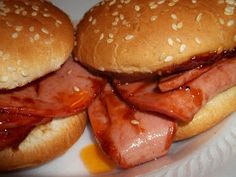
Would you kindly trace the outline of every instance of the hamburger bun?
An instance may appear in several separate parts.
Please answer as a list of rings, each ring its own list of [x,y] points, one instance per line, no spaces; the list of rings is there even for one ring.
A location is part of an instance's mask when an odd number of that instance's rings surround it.
[[[58,156],[64,153],[76,142],[83,132],[86,125],[86,112],[81,113],[67,118],[60,119],[56,119],[51,122],[44,125],[40,125],[33,129],[23,142],[21,142],[17,149],[11,148],[4,149],[3,151],[0,151],[0,157],[1,161],[0,166],[0,171],[5,171],[14,170],[22,168],[30,167],[42,164],[53,159]]]
[[[110,0],[105,2],[103,1],[86,13],[84,17],[78,26],[78,34],[77,36],[78,46],[75,52],[79,61],[85,65],[98,70],[107,72],[127,74],[135,74],[133,73],[146,74],[157,73],[161,71],[170,69],[187,62],[195,56],[208,55],[211,53],[218,54],[225,50],[231,50],[236,47],[236,13],[234,13],[235,1],[217,1],[219,0],[209,1],[199,0],[195,3],[190,0],[182,0],[178,2],[164,1],[158,1],[128,0],[123,2]]]
[[[218,0],[210,1],[201,0],[195,1],[188,0],[174,1],[163,1],[165,0],[153,1],[134,0],[120,1],[111,0],[100,2],[88,11],[77,27],[77,39],[78,45],[74,52],[78,61],[89,68],[108,74],[112,73],[115,78],[121,75],[130,75],[129,79],[138,74],[140,79],[153,75],[161,75],[163,71],[168,73],[185,64],[192,61],[198,57],[207,57],[207,59],[221,57],[227,51],[235,52],[236,46],[236,14],[234,10],[236,6],[236,2],[231,0],[223,1]],[[217,96],[201,108],[190,123],[178,123],[178,128],[175,139],[176,141],[188,138],[207,130],[222,120],[231,113],[236,110],[236,88],[234,87]]]
[[[26,84],[36,79],[60,68],[61,65],[66,61],[72,50],[74,45],[73,40],[73,27],[69,18],[66,14],[49,2],[37,0],[5,0],[0,1],[0,5],[4,11],[0,15],[1,20],[0,27],[0,36],[1,40],[0,47],[0,89],[12,89]]]
[[[72,24],[69,18],[66,14],[49,2],[42,0],[0,0],[0,6],[1,10],[0,15],[1,20],[0,25],[0,90],[8,90],[23,86],[51,72],[59,69],[69,57],[74,46],[74,33]],[[48,161],[62,154],[73,145],[83,132],[86,125],[86,114],[83,112],[79,114],[61,119],[56,119],[49,123],[35,127],[25,139],[19,144],[18,148],[6,148],[0,151],[0,171],[4,171],[22,168],[39,165]]]

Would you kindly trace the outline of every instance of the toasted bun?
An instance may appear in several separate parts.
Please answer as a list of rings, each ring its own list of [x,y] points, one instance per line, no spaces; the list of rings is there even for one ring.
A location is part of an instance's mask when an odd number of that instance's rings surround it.
[[[203,107],[200,110],[194,117],[192,121],[191,122],[187,124],[181,123],[178,124],[178,128],[176,134],[175,140],[181,140],[186,139],[205,131],[209,129],[214,126],[225,118],[230,114],[236,110],[236,86],[216,96]]]
[[[54,120],[48,124],[39,126],[32,130],[25,140],[20,144],[17,150],[14,150],[10,148],[0,151],[0,157],[1,161],[0,166],[0,171],[6,171],[28,167],[39,165],[48,161],[62,154],[72,146],[80,136],[83,132],[86,124],[86,113],[84,112],[77,115],[62,119]]]
[[[24,85],[46,74],[59,68],[65,61],[72,51],[73,45],[73,27],[67,15],[50,3],[42,0],[2,0],[0,3],[1,10],[0,15],[1,22],[0,23],[0,40],[1,38],[0,47],[0,89],[10,89]]]
[[[212,0],[214,1],[199,0],[195,1],[187,0],[183,0],[176,2],[161,0],[157,1],[129,0],[120,1],[108,0],[100,3],[87,12],[78,26],[78,33],[77,38],[78,42],[78,46],[75,52],[80,62],[98,70],[111,72],[132,74],[136,72],[145,73],[152,73],[167,68],[184,63],[194,56],[215,51],[219,53],[225,50],[230,50],[236,47],[236,15],[235,10],[236,2],[231,0],[226,1]]]

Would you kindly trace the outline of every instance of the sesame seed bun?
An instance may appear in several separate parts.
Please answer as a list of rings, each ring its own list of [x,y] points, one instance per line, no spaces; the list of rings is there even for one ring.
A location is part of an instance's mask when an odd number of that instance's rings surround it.
[[[220,55],[225,51],[235,51],[236,47],[236,2],[233,0],[214,0],[210,1],[200,0],[190,0],[172,1],[160,0],[156,1],[128,0],[119,1],[113,0],[108,0],[99,3],[88,11],[78,25],[77,30],[77,46],[75,50],[75,54],[80,62],[89,68],[101,71],[104,73],[113,73],[113,77],[121,74],[142,75],[148,76],[158,74],[164,71],[170,71],[170,68],[176,68],[187,63],[197,57],[205,56],[209,56],[209,60],[211,54]],[[205,131],[221,121],[231,113],[235,111],[236,105],[236,86],[217,96],[203,107],[194,117],[193,121],[187,124],[179,123],[175,140],[181,140],[191,137]]]
[[[62,119],[56,119],[49,123],[48,124],[39,126],[32,130],[25,140],[21,143],[17,149],[8,148],[0,152],[0,157],[1,161],[0,166],[0,171],[6,171],[35,166],[46,162],[51,160],[56,157],[64,153],[76,142],[83,132],[86,125],[86,112],[79,113],[81,114]]]
[[[193,57],[213,52],[220,53],[225,50],[231,50],[236,47],[236,13],[233,12],[236,4],[233,0],[224,1],[216,0],[211,1],[199,0],[183,0],[176,2],[161,0],[157,1],[129,0],[120,1],[112,0],[108,0],[100,3],[88,11],[78,26],[78,33],[77,37],[78,43],[75,53],[79,61],[83,64],[98,70],[116,73],[125,73],[129,74],[138,73],[146,74],[151,73],[157,73],[161,70],[171,68],[189,61]]]
[[[1,22],[0,23],[0,36],[1,40],[0,45],[0,89],[10,89],[24,85],[48,73],[58,69],[65,61],[71,53],[73,46],[73,27],[67,15],[49,2],[41,0],[0,0],[0,6],[1,10],[0,15]]]
[[[180,123],[178,124],[178,128],[176,133],[175,138],[176,141],[186,139],[198,134],[199,134],[209,129],[217,124],[227,117],[227,116],[235,111],[236,107],[236,86],[218,95],[210,101],[203,107],[200,109],[194,117],[192,121],[186,124],[187,123]]]

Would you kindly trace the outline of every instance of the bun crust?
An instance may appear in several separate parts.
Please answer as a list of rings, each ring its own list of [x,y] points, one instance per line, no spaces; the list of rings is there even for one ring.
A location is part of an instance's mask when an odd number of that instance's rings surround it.
[[[236,110],[236,86],[218,95],[210,101],[196,114],[191,122],[187,124],[180,123],[178,124],[178,128],[176,134],[175,141],[186,139],[205,131],[209,129],[214,126]]]
[[[169,68],[184,63],[194,56],[216,51],[220,53],[224,50],[232,50],[236,45],[236,14],[234,10],[236,5],[235,1],[223,1],[215,0],[211,1],[199,0],[195,2],[190,0],[182,0],[175,3],[174,1],[156,1],[130,0],[119,1],[110,0],[100,3],[87,12],[78,26],[78,36],[77,34],[78,47],[74,50],[79,61],[83,64],[101,71],[106,71],[116,73],[125,73],[129,74],[138,73],[150,73],[157,72],[165,68]]]
[[[73,27],[67,15],[49,2],[41,0],[2,0],[0,5],[3,10],[0,15],[0,40],[1,38],[0,47],[0,89],[10,89],[24,85],[48,73],[58,69],[63,64],[70,54],[74,45],[73,40]]]
[[[8,148],[0,152],[0,157],[1,161],[0,166],[0,171],[7,171],[12,170],[39,165],[46,162],[51,160],[56,157],[64,153],[76,142],[83,132],[86,125],[86,113],[84,112],[77,115],[62,119],[54,120],[48,124],[39,126],[32,130],[30,134],[26,138],[19,146],[18,150],[15,150]]]

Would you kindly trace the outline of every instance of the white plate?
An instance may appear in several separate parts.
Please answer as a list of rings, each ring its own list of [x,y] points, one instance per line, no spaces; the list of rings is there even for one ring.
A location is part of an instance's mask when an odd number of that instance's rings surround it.
[[[122,171],[116,171],[108,176],[127,177],[137,176],[154,177],[198,177],[202,176],[207,177],[236,177],[236,169],[234,168],[236,164],[235,155],[236,157],[236,114],[233,114],[220,124],[207,132],[191,139],[173,144],[169,153],[167,156],[131,169]],[[80,150],[85,146],[94,142],[93,138],[88,127],[79,141],[64,155],[48,163],[37,168],[25,170],[13,173],[5,174],[0,174],[0,176],[12,177],[15,176],[54,176],[63,177],[67,176],[74,177],[84,177],[89,175],[80,158]],[[75,25],[87,10],[99,0],[52,0],[53,3],[69,14]]]

